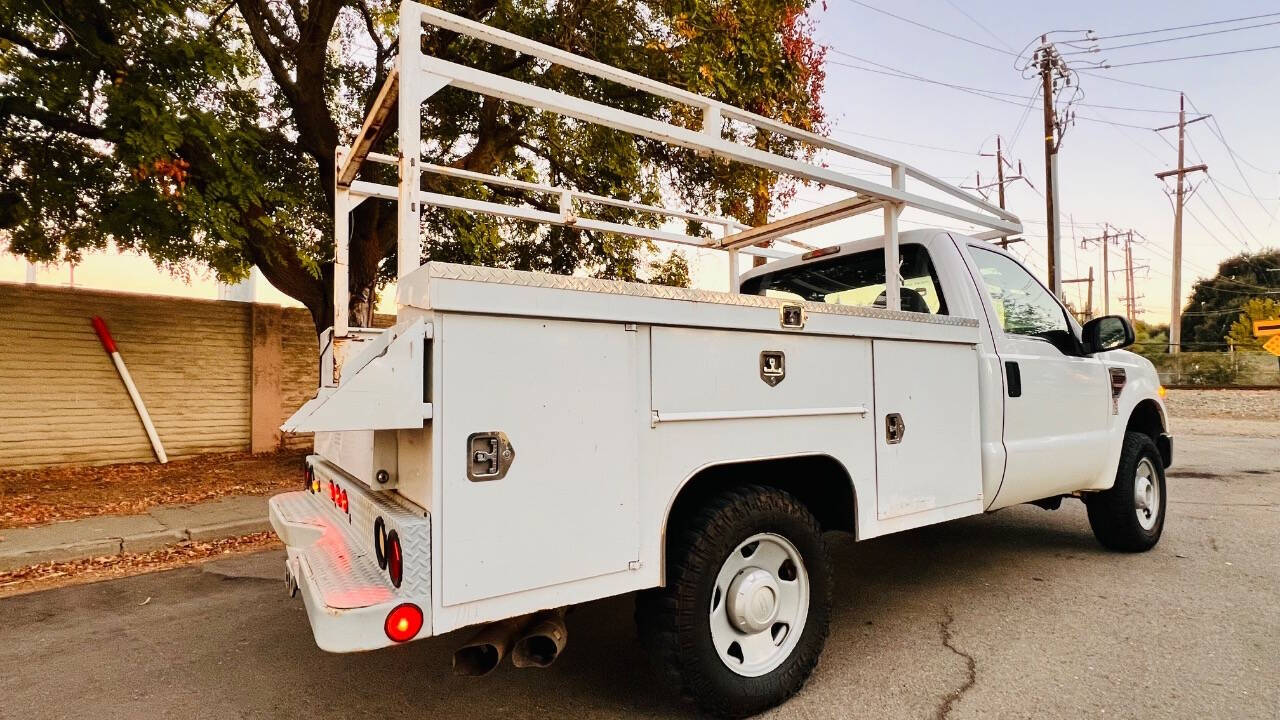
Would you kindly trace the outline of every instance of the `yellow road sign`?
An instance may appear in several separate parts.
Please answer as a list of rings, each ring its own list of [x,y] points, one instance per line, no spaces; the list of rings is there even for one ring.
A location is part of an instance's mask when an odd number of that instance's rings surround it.
[[[1271,337],[1271,339],[1263,345],[1263,348],[1274,355],[1280,356],[1280,333]]]
[[[1280,335],[1280,319],[1257,320],[1253,321],[1253,333],[1255,337],[1261,337],[1275,335]]]

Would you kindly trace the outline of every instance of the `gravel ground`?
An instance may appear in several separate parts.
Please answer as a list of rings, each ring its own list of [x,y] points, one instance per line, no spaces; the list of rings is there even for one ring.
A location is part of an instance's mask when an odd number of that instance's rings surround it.
[[[1173,418],[1222,418],[1275,421],[1280,419],[1280,388],[1272,390],[1194,390],[1170,389],[1164,402]]]

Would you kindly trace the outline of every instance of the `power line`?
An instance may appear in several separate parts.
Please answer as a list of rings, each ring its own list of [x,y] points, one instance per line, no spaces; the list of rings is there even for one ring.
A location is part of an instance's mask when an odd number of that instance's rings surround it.
[[[1224,146],[1233,157],[1238,159],[1253,169],[1264,174],[1271,175],[1275,174],[1279,171],[1261,168],[1249,162],[1246,158],[1239,156],[1227,142],[1225,138],[1225,134],[1215,116],[1210,116],[1211,131]],[[1192,100],[1188,97],[1188,101],[1197,112],[1200,112]]]
[[[945,0],[950,6],[969,20],[975,25],[981,29],[990,37],[1010,51],[1014,49],[998,36],[987,27],[963,9],[964,8],[952,0]]]
[[[1097,69],[1113,69],[1134,66],[1216,57],[1249,53],[1269,50],[1280,49],[1280,45],[1267,46],[1210,53],[1137,61],[1115,64],[1108,63],[1100,65]]]
[[[1110,51],[1170,42],[1258,28],[1280,24],[1280,21],[1271,21],[1269,22],[1233,28],[1224,29],[1192,34],[1113,46],[1108,47],[1094,48],[1064,53],[1064,55],[1076,55]]]
[[[1010,146],[1013,147],[1016,143],[1035,104],[1035,101],[1041,91],[1041,87],[1038,83],[1028,99],[1022,115],[1010,141]]]
[[[972,151],[904,141],[840,128],[835,128],[833,132],[841,134],[845,134],[899,144],[924,149],[972,156],[976,153]]]
[[[904,79],[908,79],[944,87],[990,100],[1023,107],[1025,103],[997,96],[1023,97],[1017,94],[970,87],[924,77],[851,55],[835,48],[829,48],[835,53],[878,66],[885,69],[876,69],[828,59],[827,64]],[[1137,129],[1149,130],[1150,128],[1146,126],[1109,120],[1091,116],[1075,115],[1074,119]],[[1076,104],[1093,107],[1082,103]]]
[[[1016,53],[990,45],[959,35],[942,30],[873,6],[860,0],[847,0],[852,3],[873,11],[926,30],[999,53],[1010,56],[1017,57]]]
[[[1152,34],[1217,25],[1280,16],[1280,12],[1251,16],[1178,26],[1102,36],[1091,38],[1098,41]]]
[[[1243,220],[1234,207],[1225,196],[1214,180],[1212,174],[1206,171],[1206,178],[1210,185],[1222,200],[1224,204],[1240,225],[1253,239],[1261,247],[1263,243]],[[1194,141],[1193,137],[1188,134],[1187,138],[1191,145],[1193,150],[1203,164],[1203,157]],[[1247,242],[1236,236],[1247,249],[1252,249]],[[1206,208],[1217,217],[1216,213],[1206,204]],[[1225,223],[1222,224],[1226,227]]]
[[[836,54],[849,58],[856,61],[874,66],[880,70],[862,67],[837,61],[827,60],[828,63],[850,68],[883,74],[894,74],[900,77],[943,86],[972,93],[1022,99],[1024,94],[979,88],[933,79],[846,52],[838,48],[831,47],[830,50]],[[1021,101],[1015,104],[1021,105]]]
[[[1113,77],[1084,70],[1076,70],[1077,73],[1084,75],[1122,84],[1156,90],[1174,93],[1179,93],[1179,90],[1140,82]]]
[[[1024,94],[976,87],[934,79],[850,53],[835,47],[829,47],[830,52],[856,61],[874,66],[880,70],[872,69],[832,60],[826,61],[832,64],[875,73],[901,77],[943,86],[972,93],[1022,99]],[[1177,112],[1165,109],[1073,102],[1072,104],[1084,107],[1139,112],[1169,114],[1177,114]],[[1093,120],[1094,118],[1082,118]]]
[[[1083,107],[1087,107],[1101,109],[1108,109],[1124,111],[1166,114],[1177,114],[1177,111],[1173,111],[1164,109],[1148,108],[1143,108],[1127,106],[1119,106],[1103,104],[1078,102],[1080,103],[1073,103]]]
[[[1244,173],[1239,163],[1239,158],[1237,154],[1226,141],[1224,136],[1221,133],[1221,128],[1218,124],[1216,118],[1209,116],[1211,134],[1214,134],[1226,149],[1234,167],[1255,201],[1265,214],[1274,219],[1274,213],[1268,210],[1261,202],[1248,179]],[[1193,109],[1195,108],[1194,102],[1191,102]]]

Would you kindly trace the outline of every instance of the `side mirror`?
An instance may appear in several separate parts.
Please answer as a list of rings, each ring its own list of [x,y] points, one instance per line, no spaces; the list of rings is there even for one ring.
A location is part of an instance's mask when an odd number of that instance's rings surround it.
[[[1135,333],[1131,324],[1124,316],[1110,315],[1096,318],[1086,323],[1082,330],[1082,343],[1086,354],[1090,355],[1100,352],[1119,349],[1132,345],[1135,341]]]

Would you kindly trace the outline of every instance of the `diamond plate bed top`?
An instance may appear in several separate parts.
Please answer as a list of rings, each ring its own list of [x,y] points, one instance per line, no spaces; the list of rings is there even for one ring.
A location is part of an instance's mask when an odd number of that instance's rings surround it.
[[[797,304],[779,298],[602,279],[578,276],[569,276],[440,262],[428,262],[405,279],[421,274],[429,279],[456,280],[503,284],[526,287],[565,290],[726,305],[776,309],[785,304]],[[976,319],[899,311],[863,306],[841,305],[805,301],[800,303],[809,314],[828,314],[966,327],[978,327]]]

